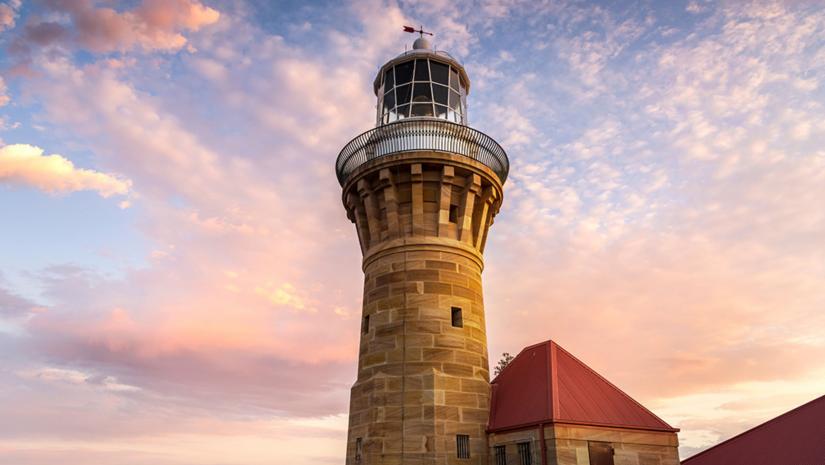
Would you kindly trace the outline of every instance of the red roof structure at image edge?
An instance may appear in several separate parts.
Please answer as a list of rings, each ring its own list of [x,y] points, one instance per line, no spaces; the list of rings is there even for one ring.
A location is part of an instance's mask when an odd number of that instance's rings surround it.
[[[675,432],[679,430],[669,425],[575,357],[552,341],[547,341],[523,349],[492,382],[492,393],[490,417],[488,427],[490,432],[521,428],[546,423],[554,423],[625,428],[654,431]]]
[[[683,461],[685,465],[825,465],[825,395],[775,418],[714,446]]]

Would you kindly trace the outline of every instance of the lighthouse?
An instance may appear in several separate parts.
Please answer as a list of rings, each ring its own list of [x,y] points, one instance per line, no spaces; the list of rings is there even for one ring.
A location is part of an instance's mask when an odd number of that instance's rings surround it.
[[[490,384],[482,285],[483,253],[491,224],[501,206],[509,165],[505,151],[494,139],[468,125],[467,100],[471,83],[463,66],[448,53],[433,48],[421,30],[412,48],[385,63],[376,74],[373,87],[377,98],[376,126],[345,144],[336,161],[336,173],[342,188],[342,199],[348,218],[354,223],[363,257],[364,287],[357,378],[351,390],[346,464],[350,465],[371,464],[488,464],[487,426],[490,406]]]

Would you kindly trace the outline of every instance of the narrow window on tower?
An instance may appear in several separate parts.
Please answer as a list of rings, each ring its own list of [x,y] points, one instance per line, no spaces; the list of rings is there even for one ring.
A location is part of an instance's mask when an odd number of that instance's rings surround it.
[[[457,458],[462,459],[470,459],[469,436],[467,435],[456,435],[457,449]]]
[[[602,442],[588,442],[589,464],[592,465],[614,465],[614,451],[612,446],[610,443]]]
[[[362,453],[362,438],[358,437],[360,438],[356,438],[355,451],[355,457],[354,457],[356,462],[360,462],[361,461]]]
[[[532,465],[531,443],[527,442],[517,444],[519,457],[520,461],[520,465]]]
[[[363,318],[362,325],[362,333],[366,335],[369,331],[369,315],[365,315]]]
[[[498,445],[494,447],[494,451],[495,465],[507,465],[506,458],[506,445]]]
[[[449,222],[453,223],[457,223],[458,210],[458,206],[456,205],[450,205],[449,210]]]
[[[451,321],[453,327],[463,327],[462,309],[458,307],[451,307]]]

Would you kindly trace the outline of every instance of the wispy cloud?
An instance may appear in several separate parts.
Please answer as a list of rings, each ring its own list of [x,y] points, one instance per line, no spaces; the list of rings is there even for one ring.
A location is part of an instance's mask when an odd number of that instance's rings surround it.
[[[288,12],[294,24],[273,29],[266,6],[237,3],[209,7],[197,2],[145,2],[129,7],[80,1],[43,3],[8,32],[11,44],[25,45],[29,73],[9,77],[14,106],[30,105],[31,119],[50,138],[36,145],[92,152],[95,165],[85,169],[31,146],[9,146],[28,154],[5,179],[55,193],[89,189],[107,195],[140,195],[135,227],[149,243],[144,264],[118,273],[63,264],[42,270],[9,271],[38,291],[5,285],[0,300],[15,335],[0,332],[0,384],[19,387],[0,408],[4,441],[1,456],[16,463],[49,463],[57,455],[101,463],[231,463],[243,449],[245,464],[271,460],[272,449],[295,451],[275,458],[275,463],[340,463],[349,386],[355,373],[362,279],[355,230],[345,217],[331,164],[342,144],[374,123],[373,76],[379,64],[405,49],[400,23],[424,24],[435,29],[437,45],[465,59],[473,82],[469,121],[504,144],[513,162],[502,211],[491,231],[484,274],[491,356],[552,337],[680,428],[685,452],[692,452],[820,393],[825,343],[815,329],[823,327],[825,165],[822,73],[825,12],[812,6],[753,3],[688,7],[624,10],[580,3],[498,1],[475,4],[437,1],[396,5],[377,1]],[[285,447],[311,438],[313,447]],[[90,19],[112,28],[95,30]],[[33,312],[34,300],[48,303]]]

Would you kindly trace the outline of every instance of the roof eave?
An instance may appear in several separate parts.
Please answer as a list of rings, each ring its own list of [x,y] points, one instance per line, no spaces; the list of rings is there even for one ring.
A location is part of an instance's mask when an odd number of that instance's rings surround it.
[[[544,425],[563,425],[608,428],[637,431],[655,432],[662,433],[678,433],[681,429],[672,427],[668,428],[661,428],[640,426],[620,425],[609,424],[589,422],[580,422],[569,420],[545,420],[541,421],[535,421],[516,425],[493,428],[486,428],[487,433],[498,433],[530,429]]]

